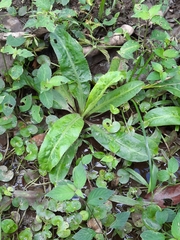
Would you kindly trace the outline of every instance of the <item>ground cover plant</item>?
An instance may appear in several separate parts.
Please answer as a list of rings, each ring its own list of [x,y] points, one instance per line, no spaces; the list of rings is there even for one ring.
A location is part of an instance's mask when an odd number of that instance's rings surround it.
[[[118,1],[77,1],[75,9],[70,1],[50,0],[34,0],[30,6],[23,5],[17,10],[11,1],[1,0],[0,7],[15,16],[27,17],[23,31],[14,34],[2,25],[2,34],[4,43],[1,48],[1,53],[5,61],[8,54],[13,58],[12,65],[1,72],[0,87],[0,133],[2,137],[1,146],[0,185],[0,215],[0,239],[95,239],[99,240],[108,239],[180,239],[180,212],[179,156],[180,94],[179,39],[171,36],[171,26],[165,17],[169,1],[160,1],[151,6],[142,0],[132,2],[132,10],[131,19],[135,19],[135,26],[118,26],[119,13],[115,11]],[[94,74],[89,63],[98,55],[104,57],[107,67],[105,73]],[[95,37],[99,29],[106,32],[104,36]],[[111,49],[115,50],[115,55],[111,55]],[[118,43],[112,43],[117,36]],[[93,16],[95,9],[97,14]]]

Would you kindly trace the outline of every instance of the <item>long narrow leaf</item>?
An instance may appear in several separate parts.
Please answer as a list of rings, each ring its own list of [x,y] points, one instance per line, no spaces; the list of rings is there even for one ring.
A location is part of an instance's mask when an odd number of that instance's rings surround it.
[[[124,84],[123,86],[122,86],[104,95],[97,104],[88,114],[89,115],[91,115],[93,113],[103,113],[109,110],[111,104],[116,107],[119,107],[120,105],[125,103],[136,95],[141,90],[144,85],[144,83],[140,81],[135,81]]]
[[[109,87],[121,80],[121,81],[124,80],[125,76],[124,73],[123,73],[119,71],[113,71],[107,73],[101,77],[100,78],[90,93],[88,98],[87,101],[84,113],[83,112],[83,116],[85,116],[89,115],[89,111],[90,113],[94,108],[98,102],[103,96],[108,87]]]
[[[73,97],[77,99],[79,105],[80,111],[81,113],[84,109],[84,106],[87,95],[84,91],[85,90],[81,84],[86,82],[86,86],[87,85],[89,80],[91,80],[91,75],[88,64],[82,50],[82,48],[79,43],[66,32],[63,28],[59,26],[59,27],[56,28],[55,32],[50,34],[50,41],[58,59],[58,61],[60,65],[60,69],[63,76],[69,79],[74,86],[74,89],[78,89],[77,93],[76,91],[72,92],[77,95]]]
[[[71,164],[76,154],[78,148],[81,144],[82,141],[76,141],[76,142],[72,144],[62,157],[58,164],[55,166],[49,174],[50,180],[54,185],[57,185],[62,179],[63,181],[70,169]]]
[[[52,126],[46,136],[41,146],[38,156],[38,160],[40,167],[41,170],[46,171],[48,172],[52,170],[52,168],[56,166],[61,159],[63,155],[76,140],[79,136],[82,129],[84,125],[84,121],[83,120],[79,114],[73,113],[75,114],[69,114],[57,120]]]
[[[144,122],[145,126],[159,126],[176,125],[180,125],[180,107],[171,106],[169,107],[160,107],[153,109],[146,113],[146,114],[144,117]]]
[[[126,160],[133,162],[143,162],[148,160],[148,157],[144,141],[144,137],[138,134],[130,132],[130,133],[123,132],[119,132],[111,134],[110,134],[100,125],[95,125],[95,124],[90,127],[92,135],[96,140],[98,142],[104,147],[108,150],[111,150],[111,148],[117,149],[116,154],[118,156]],[[157,153],[158,145],[149,138],[148,137],[148,141],[151,152],[151,154]]]

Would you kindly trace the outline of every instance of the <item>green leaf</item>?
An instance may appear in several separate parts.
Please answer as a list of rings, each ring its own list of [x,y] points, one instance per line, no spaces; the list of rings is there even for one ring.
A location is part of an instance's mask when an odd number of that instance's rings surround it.
[[[18,47],[22,45],[25,41],[26,40],[22,37],[20,37],[16,38],[11,35],[7,37],[7,41],[6,44],[11,45],[13,47]]]
[[[120,128],[120,123],[116,121],[111,122],[113,121],[112,120],[107,118],[105,119],[104,119],[102,124],[103,126],[108,132],[113,133],[118,132]]]
[[[97,103],[90,111],[91,112],[87,113],[87,116],[91,115],[93,113],[103,113],[109,110],[112,104],[114,107],[118,107],[123,104],[125,103],[132,98],[140,91],[141,91],[142,87],[144,84],[143,82],[139,81],[134,81],[125,84],[122,86],[103,95],[99,101]]]
[[[68,79],[73,83],[77,83],[73,86],[76,90],[75,94],[76,94],[75,98],[77,99],[80,109],[81,113],[84,109],[85,101],[88,95],[87,94],[87,88],[83,88],[82,83],[91,81],[91,75],[87,61],[83,53],[82,48],[79,43],[66,32],[63,28],[59,26],[59,27],[56,28],[55,32],[50,34],[50,41],[58,59],[59,65],[60,63],[60,68],[62,75]]]
[[[33,234],[30,228],[27,228],[23,230],[19,233],[18,238],[18,240],[25,240],[23,239],[32,240],[33,238]]]
[[[100,99],[101,99],[107,89],[107,88],[111,86],[119,81],[120,81],[124,80],[125,76],[124,73],[123,73],[119,71],[115,71],[113,72],[109,72],[104,75],[100,77],[98,81],[91,91],[87,100],[85,110],[83,114],[83,116],[88,115],[88,113],[92,111],[92,110]]]
[[[31,109],[31,112],[33,120],[34,120],[38,123],[40,123],[43,119],[43,118],[40,113],[41,109],[41,107],[37,105],[33,105]]]
[[[86,240],[84,239],[88,240],[92,240],[96,234],[97,233],[93,230],[89,228],[83,228],[81,229],[76,233],[75,234],[73,237],[73,239],[78,240]]]
[[[11,6],[12,2],[12,0],[1,0],[0,4],[0,8],[7,8]]]
[[[116,220],[112,223],[110,227],[114,229],[123,229],[130,215],[130,212],[126,211],[128,212],[124,212],[118,213],[114,216],[116,216]]]
[[[18,49],[18,55],[23,57],[24,58],[32,57],[35,55],[30,51],[29,51],[26,49]]]
[[[111,151],[110,146],[113,145],[117,150],[116,155],[126,160],[134,162],[140,162],[147,161],[148,157],[144,141],[144,137],[135,133],[131,132],[119,132],[111,134],[110,134],[106,131],[105,131],[101,125],[95,125],[95,124],[90,126],[92,135],[102,146]],[[149,145],[152,154],[157,151],[157,143],[156,143],[149,138],[148,137]]]
[[[163,71],[163,69],[162,65],[156,62],[151,62],[152,66],[154,71],[159,72],[159,73]]]
[[[18,78],[22,75],[23,71],[23,66],[19,65],[14,65],[11,69],[10,67],[9,74],[13,80],[15,80],[20,79]]]
[[[2,221],[1,224],[1,225],[3,232],[10,234],[15,232],[18,228],[18,225],[11,219],[6,219]]]
[[[129,206],[133,206],[139,204],[139,201],[133,199],[129,197],[127,197],[120,195],[113,195],[109,200],[113,202],[124,204]]]
[[[76,140],[79,136],[82,129],[84,125],[84,121],[83,120],[79,114],[73,113],[75,114],[69,114],[64,116],[55,122],[52,126],[49,131],[46,135],[44,140],[41,146],[38,156],[38,161],[40,165],[40,169],[50,172],[54,166],[55,167],[61,159],[63,155]]]
[[[130,174],[124,169],[120,169],[117,171],[117,175],[119,178],[119,182],[122,184],[126,184],[129,180]]]
[[[16,99],[15,101],[14,97],[7,93],[2,94],[4,95],[4,98],[1,104],[0,108],[2,108],[2,111],[7,117],[11,115],[13,111],[16,104]]]
[[[70,105],[61,94],[60,92],[55,89],[52,89],[53,101],[53,108],[58,109],[62,109],[66,110],[70,112],[72,112],[72,109]]]
[[[153,127],[155,126],[159,126],[176,125],[180,125],[180,107],[177,107],[171,106],[169,107],[159,107],[151,110],[145,114],[144,119],[144,123],[146,127],[149,126]]]
[[[159,5],[155,5],[153,6],[149,9],[149,13],[151,18],[155,16],[155,15],[159,15],[159,11],[160,11],[162,5],[160,3]]]
[[[148,183],[147,182],[139,173],[130,168],[126,168],[126,171],[130,174],[132,175],[130,177],[141,184],[147,187],[148,187]]]
[[[38,8],[42,9],[40,10],[49,11],[50,10],[52,5],[53,5],[54,1],[54,0],[45,1],[43,0],[35,0],[35,4],[37,7]]]
[[[86,181],[86,172],[84,167],[82,163],[80,162],[78,166],[76,166],[73,170],[73,177],[74,185],[79,189],[80,189],[85,185]]]
[[[60,183],[59,186],[55,187],[49,192],[46,195],[46,196],[51,198],[57,201],[63,201],[70,200],[75,194],[75,192],[74,185],[71,183],[63,181],[63,182]]]
[[[163,182],[168,180],[170,177],[170,176],[167,170],[160,170],[159,172],[158,170],[157,177],[158,180]]]
[[[151,230],[146,230],[140,235],[142,239],[143,240],[150,240],[154,239],[159,240],[165,240],[165,237],[163,233],[156,232]]]
[[[21,99],[20,103],[23,103],[25,105],[19,106],[20,111],[23,112],[27,111],[31,108],[32,102],[32,94],[28,94],[30,95],[27,95],[23,98]]]
[[[179,168],[179,164],[177,159],[173,157],[168,161],[168,168],[167,168],[169,173],[173,173],[177,172]]]
[[[158,25],[162,28],[166,30],[171,30],[171,26],[170,25],[166,19],[159,15],[154,16],[151,20],[151,22]]]
[[[163,56],[169,58],[177,58],[179,54],[179,52],[177,50],[173,49],[168,49],[163,52]]]
[[[73,97],[68,88],[68,86],[69,85],[65,84],[63,85],[62,85],[58,87],[55,88],[55,92],[56,90],[62,97],[72,108],[74,111],[76,108],[75,103]]]
[[[155,71],[151,72],[147,77],[147,80],[150,81],[155,81],[160,80],[160,74],[157,72],[153,72]]]
[[[171,230],[172,234],[175,239],[180,239],[180,212],[178,212],[174,219],[172,223]]]
[[[8,170],[6,166],[2,165],[1,167],[0,165],[0,181],[5,182],[9,182],[14,176],[14,175],[13,171],[9,170]]]
[[[64,179],[69,171],[71,166],[71,164],[73,160],[76,155],[77,150],[81,143],[81,141],[79,140],[72,144],[69,148],[64,154],[58,164],[53,168],[49,174],[50,179],[51,183],[53,183],[55,185],[62,180],[64,180]]]
[[[41,86],[42,88],[42,85],[45,91],[46,89],[46,91],[56,86],[60,86],[61,85],[69,82],[69,79],[65,78],[67,77],[61,76],[53,76],[50,80],[42,83]]]
[[[98,205],[102,205],[104,203],[113,195],[114,191],[104,188],[95,188],[89,193],[87,203],[90,205],[94,205],[94,206]]]
[[[69,2],[71,0],[57,0],[56,2],[60,3],[64,6],[66,6]]]
[[[53,89],[48,90],[50,91],[41,92],[39,95],[39,98],[41,102],[46,108],[50,109],[53,105],[54,96],[53,95]]]
[[[35,143],[28,143],[26,149],[26,150],[28,154],[23,158],[28,161],[32,161],[36,159],[37,157],[38,149]]]
[[[134,59],[133,54],[133,53],[139,49],[140,45],[137,41],[132,40],[128,40],[120,49],[120,51],[117,51],[120,56],[127,59]]]

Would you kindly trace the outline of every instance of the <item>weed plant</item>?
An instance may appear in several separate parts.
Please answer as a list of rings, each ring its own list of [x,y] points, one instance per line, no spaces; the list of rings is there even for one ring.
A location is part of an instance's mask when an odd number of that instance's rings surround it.
[[[111,60],[109,71],[101,76],[92,76],[80,42],[89,42],[83,31],[86,26],[96,49],[98,43],[93,35],[97,26],[108,26],[103,13],[108,1],[101,1],[98,18],[93,21],[88,13],[94,6],[94,1],[79,1],[80,11],[86,14],[86,22],[78,22],[78,12],[69,8],[69,0],[35,0],[32,4],[31,12],[27,14],[27,8],[23,6],[19,11],[23,15],[29,14],[29,19],[25,25],[25,29],[45,27],[48,33],[47,38],[58,62],[53,62],[49,56],[40,53],[47,47],[44,40],[38,38],[31,33],[17,38],[8,35],[5,47],[1,47],[1,54],[11,54],[15,61],[0,80],[0,134],[6,139],[6,150],[1,152],[0,180],[2,184],[0,188],[0,217],[0,239],[26,239],[31,240],[48,239],[103,240],[117,238],[121,239],[136,238],[146,240],[180,239],[179,183],[178,174],[179,165],[178,160],[179,143],[178,134],[180,122],[180,89],[179,85],[180,68],[175,60],[179,58],[178,41],[167,32],[172,29],[169,24],[159,13],[162,9],[162,3],[149,8],[143,1],[134,5],[134,16],[146,29],[151,25],[159,25],[161,30],[152,30],[149,36],[146,31],[137,38],[125,34],[126,42],[121,46],[117,46],[118,57]],[[133,164],[147,163],[149,171],[149,179],[134,170]],[[0,8],[17,13],[9,1],[1,0]],[[53,8],[55,3],[62,7],[60,11]],[[128,68],[121,70],[121,63]],[[118,14],[112,18],[116,22]],[[127,67],[127,63],[131,63],[131,68]],[[111,7],[115,8],[116,0]],[[114,33],[120,30],[114,29]]]

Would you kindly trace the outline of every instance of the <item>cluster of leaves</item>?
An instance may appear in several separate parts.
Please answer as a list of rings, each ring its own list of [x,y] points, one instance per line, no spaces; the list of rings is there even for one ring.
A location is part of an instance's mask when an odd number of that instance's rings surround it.
[[[179,231],[180,213],[177,206],[173,211],[169,206],[180,203],[179,195],[174,193],[178,188],[176,173],[179,167],[178,162],[173,156],[179,149],[172,151],[160,152],[160,142],[163,140],[169,151],[171,139],[165,138],[160,126],[171,126],[177,131],[180,124],[179,80],[180,74],[180,69],[176,62],[179,55],[177,48],[177,40],[172,38],[165,30],[171,29],[167,21],[158,14],[162,6],[157,5],[149,9],[145,4],[135,4],[133,17],[143,20],[145,24],[159,24],[163,30],[153,30],[148,40],[146,35],[143,39],[133,39],[127,36],[127,41],[118,51],[120,64],[131,61],[133,65],[131,69],[121,70],[117,64],[117,59],[112,59],[109,71],[105,74],[99,77],[96,83],[91,75],[87,61],[84,55],[80,44],[70,33],[78,36],[80,29],[78,21],[74,18],[78,14],[68,8],[61,10],[52,10],[55,2],[66,6],[70,1],[55,1],[35,0],[36,10],[24,27],[46,27],[49,32],[49,41],[58,61],[54,69],[50,58],[45,55],[38,55],[36,50],[45,47],[43,41],[28,35],[17,39],[9,36],[5,45],[0,52],[4,54],[9,53],[15,58],[14,63],[0,82],[0,135],[6,134],[11,137],[10,141],[11,151],[7,148],[6,152],[1,155],[0,180],[6,184],[0,188],[1,210],[3,217],[1,224],[3,239],[10,239],[13,235],[20,239],[97,239],[101,240],[112,238],[116,235],[123,239],[135,229],[139,232],[142,239],[180,239]],[[7,163],[13,155],[18,163],[18,171],[22,168],[18,177],[25,185],[25,190],[13,189],[9,182],[14,176],[13,163],[10,167]],[[145,179],[136,171],[131,168],[132,163],[148,162],[150,174],[150,179]],[[25,230],[18,231],[23,220],[20,211],[28,215],[29,209],[35,213],[35,217]],[[137,187],[128,189],[126,195],[121,194],[121,188],[130,182],[130,178],[136,182]],[[155,191],[154,198],[152,193],[158,184],[174,184],[171,189]],[[92,1],[79,1],[84,12],[93,6]],[[142,185],[146,188],[148,193],[145,200],[140,198]],[[86,144],[89,153],[79,154],[79,149]],[[1,8],[11,6],[11,1],[1,1]],[[158,172],[159,162],[167,164],[167,168]],[[101,21],[105,1],[102,1],[99,16]],[[122,204],[129,205],[128,209],[123,211],[118,208]],[[92,139],[101,146],[100,150],[91,143]],[[34,60],[38,66],[33,69],[29,66]],[[118,191],[110,190],[113,181]],[[97,117],[101,119],[98,124],[94,121]],[[100,171],[94,170],[99,167],[94,162],[100,164]],[[13,206],[18,211],[10,211]],[[169,198],[172,200],[170,204],[166,203]],[[11,217],[5,215],[9,210]],[[27,166],[33,163],[33,169]],[[172,195],[164,194],[171,191]],[[94,28],[99,24],[94,23]]]

